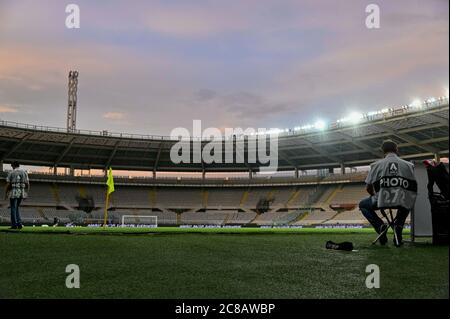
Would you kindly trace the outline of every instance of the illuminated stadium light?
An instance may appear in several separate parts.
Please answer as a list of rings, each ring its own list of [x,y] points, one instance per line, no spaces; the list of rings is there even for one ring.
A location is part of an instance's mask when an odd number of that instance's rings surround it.
[[[267,134],[286,134],[303,131],[307,131],[316,130],[320,131],[325,130],[330,126],[332,126],[337,123],[355,124],[355,125],[365,120],[370,120],[369,118],[380,116],[386,117],[389,113],[394,112],[397,108],[383,108],[375,111],[370,111],[366,113],[354,112],[351,113],[347,116],[337,120],[333,124],[329,125],[326,121],[320,120],[317,121],[313,124],[308,124],[300,126],[296,126],[290,129],[273,129],[268,131],[255,133],[256,135]],[[398,108],[399,109],[406,111],[410,108],[420,109],[426,105],[424,104],[429,104],[441,101],[443,99],[449,99],[449,90],[447,89],[445,90],[446,94],[444,97],[434,98],[436,97],[431,97],[423,101],[419,99],[416,99],[411,103],[407,105],[404,105]]]
[[[356,124],[360,122],[364,117],[364,115],[360,113],[356,112],[352,112],[349,116],[342,118],[338,120],[337,119],[337,123],[344,123],[348,122],[352,124]]]
[[[259,135],[263,135],[278,134],[289,131],[287,130],[280,129],[276,128],[273,128],[275,129],[271,129],[266,131],[265,130],[258,132]]]
[[[324,130],[326,127],[326,123],[324,122],[325,121],[319,120],[314,124],[314,128],[320,130]]]
[[[422,103],[419,99],[415,99],[409,106],[418,108],[422,107]]]
[[[349,116],[345,118],[345,121],[350,123],[355,124],[359,123],[364,117],[363,114],[355,112],[352,112]]]

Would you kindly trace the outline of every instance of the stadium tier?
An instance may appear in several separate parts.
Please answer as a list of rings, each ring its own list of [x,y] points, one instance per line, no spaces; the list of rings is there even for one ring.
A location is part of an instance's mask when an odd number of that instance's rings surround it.
[[[326,222],[331,220],[337,213],[333,211],[328,211],[314,210],[310,212],[308,212],[299,220],[294,223],[296,225],[315,225],[322,224]]]
[[[304,184],[304,180],[298,179],[296,185],[292,185],[292,179],[285,185],[242,185],[242,180],[234,180],[226,186],[192,185],[193,180],[185,185],[179,183],[174,187],[174,180],[166,179],[160,181],[148,180],[147,184],[119,183],[110,199],[108,219],[111,223],[121,224],[122,216],[127,216],[129,222],[139,222],[142,216],[157,216],[158,225],[249,225],[268,226],[342,224],[367,224],[357,209],[357,202],[366,196],[364,182],[365,174],[358,172],[359,181],[347,182],[348,176],[335,174],[333,183]],[[78,222],[82,220],[88,223],[102,223],[105,204],[105,186],[101,178],[92,178],[88,181],[79,181],[76,177],[68,176],[64,179],[60,175],[52,181],[50,175],[30,174],[31,188],[28,198],[22,203],[21,213],[26,223],[53,223],[55,216],[61,223]],[[8,202],[2,201],[0,211],[0,222],[7,223],[9,219]],[[343,211],[330,208],[336,204],[346,204],[352,207],[351,211]],[[1,173],[0,187],[4,187],[5,173]],[[270,203],[265,209],[259,208],[261,201]]]

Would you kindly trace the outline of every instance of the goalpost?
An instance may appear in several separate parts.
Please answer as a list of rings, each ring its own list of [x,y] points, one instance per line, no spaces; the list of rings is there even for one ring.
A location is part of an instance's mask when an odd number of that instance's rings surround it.
[[[121,222],[121,226],[124,227],[130,226],[133,227],[149,227],[154,228],[158,227],[158,220],[157,216],[141,215],[122,215]]]

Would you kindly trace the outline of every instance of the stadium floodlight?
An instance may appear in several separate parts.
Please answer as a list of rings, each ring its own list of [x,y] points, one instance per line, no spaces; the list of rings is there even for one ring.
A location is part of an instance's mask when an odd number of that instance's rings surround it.
[[[274,129],[264,130],[260,130],[255,134],[258,135],[268,135],[277,134],[286,133],[290,130],[286,129],[286,130],[283,129],[273,128]]]
[[[409,105],[412,107],[420,108],[422,106],[422,102],[418,99],[416,99]]]
[[[388,113],[389,112],[389,108],[385,108],[381,110],[381,113]]]
[[[436,101],[436,98],[432,97],[428,99],[427,102],[428,103],[432,103]]]
[[[326,123],[324,121],[320,120],[319,120],[314,124],[314,128],[318,130],[324,130],[326,127]]]
[[[359,123],[363,118],[364,117],[363,114],[355,112],[352,112],[347,118],[347,119],[350,123],[355,124]]]

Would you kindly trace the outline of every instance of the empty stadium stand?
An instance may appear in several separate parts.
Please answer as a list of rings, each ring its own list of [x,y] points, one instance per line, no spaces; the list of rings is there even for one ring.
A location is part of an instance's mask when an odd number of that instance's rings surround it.
[[[329,208],[333,204],[357,204],[361,198],[366,197],[364,185],[361,181],[366,175],[360,173],[357,182],[349,183],[346,176],[335,175],[327,183],[303,184],[303,180],[296,185],[291,185],[292,179],[287,184],[275,185],[242,185],[243,179],[233,180],[226,185],[192,184],[192,180],[184,181],[185,186],[178,181],[176,186],[171,179],[152,180],[140,180],[139,186],[133,181],[122,181],[118,177],[115,192],[111,195],[108,215],[111,222],[120,223],[122,215],[143,216],[157,216],[159,225],[207,224],[212,225],[235,225],[250,224],[262,226],[301,225],[305,226],[323,224],[367,224],[357,210],[339,213]],[[31,188],[28,198],[22,203],[21,212],[25,223],[52,223],[55,217],[62,223],[76,222],[82,219],[91,222],[102,222],[105,203],[105,193],[104,178],[98,177],[73,181],[70,175],[65,179],[57,175],[53,180],[49,174],[30,174]],[[0,205],[0,222],[9,223],[8,201],[3,201]],[[267,212],[258,215],[256,210],[259,200],[269,200],[270,204]],[[92,207],[86,212],[86,204],[82,204],[83,198],[91,198]],[[0,187],[4,187],[4,173],[0,173]]]
[[[327,211],[315,210],[306,214],[306,216],[300,220],[295,222],[294,225],[315,225],[322,224],[329,221],[335,216],[337,215],[337,213],[333,211]]]

